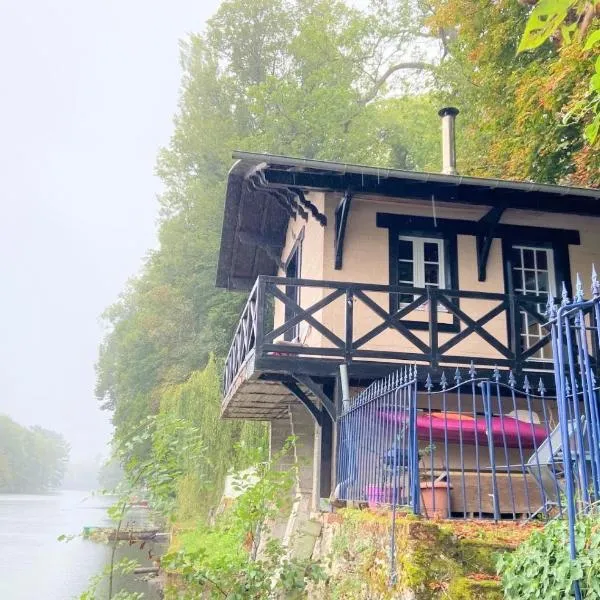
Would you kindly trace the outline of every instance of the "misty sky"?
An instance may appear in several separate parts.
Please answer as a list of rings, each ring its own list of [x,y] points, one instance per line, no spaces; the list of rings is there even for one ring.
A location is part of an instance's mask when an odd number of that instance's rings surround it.
[[[26,426],[36,424],[62,432],[71,444],[74,460],[105,453],[110,431],[107,415],[98,410],[94,395],[94,364],[102,331],[99,315],[118,295],[128,278],[140,268],[143,256],[156,242],[156,198],[161,183],[152,175],[157,149],[169,141],[179,88],[178,40],[189,32],[198,31],[220,2],[213,0],[0,0],[0,410]]]

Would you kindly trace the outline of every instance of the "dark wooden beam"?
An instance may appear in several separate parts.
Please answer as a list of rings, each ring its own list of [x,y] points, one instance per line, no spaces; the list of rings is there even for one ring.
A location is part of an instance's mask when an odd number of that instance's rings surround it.
[[[479,221],[474,221],[459,219],[438,218],[435,227],[431,217],[403,215],[377,212],[376,223],[378,227],[387,228],[422,230],[428,232],[445,232],[463,235],[478,235],[485,231],[486,225],[481,225]],[[497,224],[495,228],[495,237],[502,238],[515,238],[526,239],[532,242],[546,242],[550,239],[557,240],[565,244],[580,245],[580,235],[578,230],[503,224]]]
[[[327,220],[326,216],[319,212],[319,211],[315,205],[307,199],[302,189],[291,187],[288,189],[299,198],[300,203],[308,209],[316,220],[324,227],[327,225]]]
[[[596,197],[569,194],[567,187],[563,195],[539,190],[495,189],[485,184],[460,184],[460,178],[456,178],[456,183],[429,181],[417,181],[408,177],[393,176],[387,177],[383,168],[380,177],[374,175],[345,172],[338,173],[323,171],[296,171],[267,168],[262,172],[268,184],[300,187],[304,189],[339,191],[351,189],[356,193],[374,194],[402,199],[413,198],[429,200],[432,194],[440,201],[475,205],[494,206],[557,213],[591,216],[600,216],[600,204]]]
[[[322,417],[322,413],[315,405],[308,395],[303,391],[295,381],[289,380],[283,380],[282,383],[305,407],[313,417],[318,425],[321,425]]]
[[[341,271],[343,262],[343,253],[346,230],[352,201],[352,194],[347,190],[337,207],[335,213],[335,259],[334,268]]]
[[[505,209],[503,206],[495,206],[478,221],[478,225],[482,228],[476,237],[477,262],[478,270],[478,279],[481,283],[486,280],[488,259],[496,228]]]
[[[333,421],[336,421],[336,407],[332,401],[325,393],[319,384],[316,383],[310,376],[304,375],[295,375],[295,379],[309,389],[321,402]]]

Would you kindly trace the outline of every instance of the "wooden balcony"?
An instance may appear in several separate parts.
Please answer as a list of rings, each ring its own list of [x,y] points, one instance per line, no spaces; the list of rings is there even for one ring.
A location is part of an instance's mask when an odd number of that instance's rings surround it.
[[[342,363],[348,363],[351,383],[362,385],[384,376],[406,363],[428,366],[421,373],[439,373],[445,369],[450,377],[457,368],[468,368],[471,364],[483,375],[490,374],[496,368],[513,371],[516,376],[531,373],[553,382],[549,332],[545,328],[546,318],[542,311],[548,298],[470,291],[445,290],[259,276],[250,294],[239,323],[225,364],[223,413],[224,417],[269,419],[282,416],[292,395],[288,384],[302,387],[304,379],[308,377],[321,384],[334,380]],[[530,328],[537,329],[537,334],[524,343],[522,325],[525,314]]]

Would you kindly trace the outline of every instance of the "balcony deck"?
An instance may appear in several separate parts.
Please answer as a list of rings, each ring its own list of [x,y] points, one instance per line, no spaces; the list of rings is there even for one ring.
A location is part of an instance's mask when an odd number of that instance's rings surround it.
[[[453,372],[457,368],[468,369],[472,364],[483,377],[494,369],[511,370],[518,377],[528,373],[552,386],[552,361],[540,359],[540,352],[548,352],[550,336],[544,328],[546,317],[539,311],[548,298],[468,291],[430,289],[260,276],[254,285],[240,319],[225,365],[222,413],[224,417],[264,419],[280,418],[294,395],[286,385],[305,375],[321,383],[335,380],[340,364],[348,364],[351,381],[360,386],[385,376],[405,364],[425,365],[429,373]],[[523,313],[542,328],[543,334],[534,345],[525,349],[521,342],[521,321]]]

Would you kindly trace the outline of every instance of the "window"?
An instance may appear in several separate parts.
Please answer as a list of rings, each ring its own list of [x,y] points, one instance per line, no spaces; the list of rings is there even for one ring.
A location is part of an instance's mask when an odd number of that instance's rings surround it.
[[[443,240],[433,238],[398,236],[398,244],[397,285],[422,288],[429,287],[444,289],[446,280],[444,248]],[[399,303],[410,303],[414,298],[412,294],[404,294],[399,297]]]
[[[556,285],[554,251],[549,248],[513,245],[511,251],[512,274],[514,291],[519,294],[546,297],[549,292],[556,297]],[[545,335],[543,328],[532,316],[525,311],[521,311],[521,350],[529,349]],[[551,345],[546,345],[533,356],[539,359],[551,359]],[[545,303],[537,305],[537,310],[542,316],[545,310]]]

